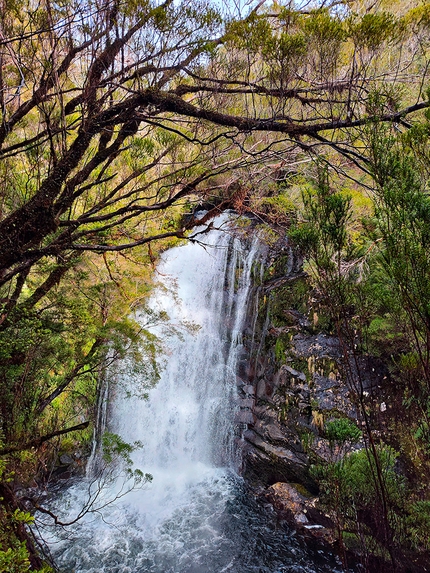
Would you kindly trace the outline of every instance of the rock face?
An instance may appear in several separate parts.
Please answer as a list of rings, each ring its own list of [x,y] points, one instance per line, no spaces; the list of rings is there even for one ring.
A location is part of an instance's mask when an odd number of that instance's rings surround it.
[[[344,378],[342,372],[347,372],[351,379],[350,384],[359,379],[365,399],[369,405],[377,404],[377,416],[383,416],[387,406],[380,393],[386,373],[384,366],[368,356],[356,357],[345,367],[346,360],[337,337],[329,334],[330,320],[323,312],[301,269],[301,260],[296,260],[286,244],[274,255],[260,274],[262,281],[249,308],[248,327],[244,337],[245,352],[241,359],[237,373],[239,394],[237,415],[238,443],[242,450],[242,475],[257,493],[272,504],[280,520],[299,530],[313,543],[333,544],[338,537],[331,520],[323,512],[324,505],[318,503],[319,489],[310,466],[337,461],[346,453],[346,449],[328,440],[327,423],[345,418],[360,428],[362,423],[355,399],[357,392]],[[364,447],[364,442],[347,443],[348,452]]]
[[[373,437],[385,436],[384,431],[392,427],[394,408],[389,372],[382,359],[355,351],[355,340],[350,341],[350,350],[329,332],[333,332],[332,319],[324,314],[324,305],[319,306],[318,293],[311,290],[300,269],[289,256],[282,254],[269,261],[259,291],[250,308],[258,310],[258,316],[249,316],[249,328],[244,337],[249,362],[242,361],[238,381],[239,392],[238,441],[243,451],[242,474],[255,491],[273,506],[280,523],[284,522],[300,531],[306,540],[317,546],[336,545],[329,550],[338,553],[343,562],[359,563],[365,551],[367,570],[378,572],[391,568],[373,547],[382,547],[378,505],[374,514],[366,507],[357,510],[354,502],[348,504],[356,510],[349,515],[347,495],[344,507],[336,503],[336,474],[330,473],[340,466],[331,465],[364,446],[359,429],[367,430],[371,424]],[[428,561],[421,566],[422,550],[414,551],[398,546],[399,572],[428,571]],[[319,476],[325,494],[319,499],[318,485],[312,476]],[[398,461],[395,470],[397,476],[407,473]],[[355,460],[366,459],[361,454],[352,458],[353,474],[357,473],[353,465]],[[408,562],[413,552],[413,566]],[[365,427],[362,415],[367,418]]]
[[[276,482],[291,482],[300,483],[312,492],[316,492],[316,484],[309,474],[309,464],[321,458],[328,458],[329,443],[322,435],[324,423],[335,417],[347,417],[355,419],[357,414],[347,386],[339,374],[338,362],[342,357],[336,338],[321,334],[300,333],[291,335],[290,345],[285,352],[285,364],[277,366],[268,354],[260,362],[255,371],[262,373],[253,380],[254,398],[249,402],[250,410],[245,413],[247,426],[242,435],[245,445],[245,474],[250,479],[270,486]]]
[[[317,331],[314,312],[303,304],[303,299],[309,300],[309,291],[303,274],[294,262],[287,258],[284,280],[269,279],[270,293],[264,283],[252,308],[259,308],[259,317],[250,317],[250,326],[246,339],[248,343],[248,361],[242,361],[238,373],[239,398],[236,419],[240,436],[238,441],[243,451],[242,475],[275,507],[281,517],[294,526],[302,529],[307,527],[315,535],[320,534],[331,542],[331,533],[324,534],[317,530],[330,531],[331,521],[315,509],[318,487],[309,470],[312,464],[330,458],[332,451],[324,433],[324,424],[335,418],[344,417],[357,420],[357,412],[347,385],[340,374],[342,351],[337,338]],[[301,289],[305,294],[301,300],[294,294]]]
[[[318,497],[310,496],[300,485],[281,482],[274,484],[267,489],[265,493],[265,497],[273,506],[277,512],[279,521],[285,521],[289,525],[301,530],[305,537],[312,539],[318,539],[326,543],[332,544],[336,541],[333,533],[334,523],[326,516],[319,511],[316,506],[318,501]]]
[[[71,454],[67,453],[61,454],[56,461],[55,469],[50,474],[54,479],[61,480],[66,480],[78,476],[83,476],[85,473],[85,467],[86,461],[81,452],[78,451]]]

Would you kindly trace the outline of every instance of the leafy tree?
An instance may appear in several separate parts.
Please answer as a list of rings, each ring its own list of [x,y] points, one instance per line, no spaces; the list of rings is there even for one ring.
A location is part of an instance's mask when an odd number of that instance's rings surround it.
[[[342,351],[341,371],[356,403],[365,431],[365,453],[372,471],[367,475],[379,500],[376,514],[379,528],[378,539],[387,548],[394,570],[396,566],[395,541],[392,523],[390,518],[391,504],[386,478],[373,431],[372,419],[366,400],[366,389],[361,360],[362,349],[361,345],[369,318],[365,306],[373,310],[373,301],[368,302],[366,284],[360,271],[361,249],[354,246],[348,224],[351,214],[351,197],[341,191],[334,191],[331,187],[327,168],[317,167],[318,180],[315,187],[303,191],[303,216],[305,220],[297,224],[290,234],[291,239],[307,258],[309,269],[323,302],[323,307],[330,319],[331,328],[339,338]],[[339,446],[355,433],[347,422],[337,421],[327,427],[328,439]],[[332,465],[325,479],[338,489],[339,507],[345,485],[343,481],[344,463],[341,459],[340,465]],[[337,520],[339,539],[344,528],[344,512],[341,508]],[[341,542],[342,560],[346,563],[346,555]]]
[[[374,471],[369,478],[380,499],[378,512],[385,529],[383,545],[389,550],[393,566],[404,558],[398,553],[401,544],[409,545],[413,536],[421,540],[422,531],[418,523],[426,523],[426,501],[404,500],[408,507],[397,507],[393,501],[373,433],[371,403],[367,401],[362,371],[367,349],[382,348],[386,343],[377,332],[380,327],[385,335],[393,332],[398,344],[391,366],[397,381],[401,383],[398,392],[405,393],[404,405],[412,404],[419,417],[408,429],[428,448],[429,424],[428,352],[429,247],[428,159],[425,152],[428,136],[428,125],[424,122],[419,126],[410,128],[407,133],[401,134],[375,123],[369,124],[365,131],[369,160],[368,168],[372,176],[373,216],[365,221],[361,231],[364,241],[354,244],[349,220],[352,216],[350,197],[343,192],[331,189],[327,169],[320,170],[317,185],[303,193],[303,219],[289,235],[307,257],[308,265],[333,329],[340,338],[343,354],[343,373],[356,399],[366,428],[367,458]],[[324,479],[332,480],[332,487],[340,487],[343,464],[333,466]],[[405,515],[419,513],[414,534],[404,520]],[[335,427],[327,428],[327,436],[332,442],[343,430],[336,421]],[[337,518],[339,532],[345,528],[346,506]],[[375,94],[373,102],[375,109],[380,101],[380,94]],[[421,451],[420,458],[426,462],[428,452]],[[406,533],[403,538],[399,531],[403,528]],[[372,523],[371,517],[364,512],[365,517]],[[378,544],[383,538],[377,532]]]
[[[138,5],[107,2],[101,6],[68,3],[60,7],[6,6],[2,51],[4,73],[2,77],[3,123],[0,132],[1,158],[8,167],[3,176],[3,219],[0,223],[0,284],[25,275],[33,265],[45,258],[68,252],[123,250],[146,242],[154,236],[139,223],[143,215],[163,211],[197,189],[226,165],[212,159],[214,146],[219,156],[230,149],[229,142],[236,141],[249,154],[292,141],[292,148],[308,150],[314,141],[330,145],[355,162],[360,154],[350,149],[345,133],[375,120],[396,121],[429,105],[426,101],[390,111],[388,98],[382,114],[376,116],[367,105],[368,84],[377,81],[370,72],[364,93],[359,87],[370,60],[357,68],[355,57],[348,63],[352,76],[347,82],[334,76],[328,84],[319,87],[320,72],[308,64],[328,41],[331,55],[337,52],[345,57],[351,43],[357,53],[370,47],[373,66],[379,50],[396,39],[392,15],[356,16],[353,26],[324,9],[304,14],[281,9],[267,15],[254,10],[246,17],[225,26],[219,13],[207,3],[165,1],[159,5],[148,1]],[[234,80],[210,74],[222,65],[227,70],[241,60],[243,69]],[[274,141],[250,139],[250,148],[241,133],[280,133]],[[249,61],[243,60],[244,37],[256,38]],[[20,160],[21,187],[10,169]],[[225,113],[219,112],[218,95],[227,95]],[[159,233],[160,237],[178,235],[179,229]],[[199,145],[181,151],[183,140]],[[315,35],[315,43],[305,44],[304,37]],[[318,119],[310,110],[316,104]],[[371,38],[379,37],[377,47]],[[333,141],[325,138],[332,131]]]

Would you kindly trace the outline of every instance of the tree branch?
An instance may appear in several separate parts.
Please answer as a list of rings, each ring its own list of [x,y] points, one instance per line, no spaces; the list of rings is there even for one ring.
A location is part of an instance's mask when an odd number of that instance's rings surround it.
[[[45,442],[50,440],[55,437],[69,433],[75,431],[80,431],[86,429],[89,425],[90,421],[87,421],[72,427],[61,430],[56,431],[41,437],[31,440],[23,445],[0,448],[0,456],[8,455],[8,454],[22,451],[40,447]]]

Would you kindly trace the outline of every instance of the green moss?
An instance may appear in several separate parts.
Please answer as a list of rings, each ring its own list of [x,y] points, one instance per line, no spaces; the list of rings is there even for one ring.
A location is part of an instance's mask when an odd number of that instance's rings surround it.
[[[289,333],[283,333],[277,337],[274,348],[275,358],[278,365],[283,365],[286,361],[286,353],[290,346],[291,338]]]
[[[356,534],[348,532],[342,532],[342,537],[344,544],[346,548],[352,551],[358,551],[363,548],[362,547],[359,536]]]
[[[293,359],[288,362],[289,366],[295,370],[299,372],[303,372],[309,380],[309,378],[311,373],[309,369],[308,362],[307,358],[295,357]]]
[[[288,315],[288,310],[294,310],[306,315],[308,311],[308,302],[310,289],[306,279],[302,278],[277,289],[272,293],[271,316],[272,320],[277,323],[278,326],[288,325],[288,321],[292,319]]]
[[[314,497],[302,484],[298,483],[291,483],[290,485],[296,489],[296,491],[302,495],[307,498],[312,498]]]

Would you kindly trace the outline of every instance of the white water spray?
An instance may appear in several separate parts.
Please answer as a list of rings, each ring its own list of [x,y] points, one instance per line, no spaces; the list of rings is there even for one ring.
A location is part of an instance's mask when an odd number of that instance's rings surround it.
[[[160,510],[169,512],[176,506],[188,503],[186,492],[192,485],[213,474],[215,468],[230,466],[234,463],[233,449],[234,437],[233,413],[236,389],[236,361],[242,347],[242,325],[245,317],[251,280],[252,265],[258,251],[258,241],[254,239],[248,251],[232,233],[225,216],[216,222],[224,231],[213,231],[201,237],[204,244],[192,243],[170,250],[164,254],[158,269],[163,285],[152,298],[154,310],[167,312],[170,323],[176,327],[178,334],[165,342],[164,368],[159,382],[150,393],[148,402],[117,395],[110,427],[126,441],[140,440],[144,446],[132,455],[136,466],[153,475],[153,482],[144,495],[140,492],[133,496],[133,501],[154,525],[159,521]],[[183,327],[183,323],[196,326],[190,331]]]
[[[153,295],[151,305],[155,312],[165,312],[177,333],[164,342],[165,350],[160,381],[150,392],[148,401],[133,397],[132,381],[109,382],[116,389],[106,427],[130,444],[138,440],[144,445],[132,454],[134,466],[153,475],[153,483],[131,493],[103,511],[103,518],[107,524],[90,513],[76,525],[73,534],[74,543],[62,540],[58,549],[51,539],[54,553],[62,564],[74,567],[76,571],[105,571],[107,566],[94,563],[92,551],[104,562],[108,546],[117,549],[128,539],[123,555],[127,563],[144,558],[151,543],[156,543],[168,556],[175,545],[183,546],[181,529],[187,519],[196,520],[195,527],[200,530],[202,544],[208,539],[215,543],[218,534],[209,523],[215,512],[223,510],[222,500],[230,495],[231,485],[228,470],[234,467],[234,416],[236,389],[236,363],[242,348],[242,332],[251,284],[252,266],[258,252],[258,241],[255,237],[248,248],[236,237],[228,221],[228,216],[224,215],[215,221],[216,230],[199,236],[199,242],[191,242],[165,252],[157,271],[162,284]],[[68,491],[69,506],[72,510],[64,519],[73,518],[73,509],[84,502],[87,487],[84,482]],[[125,485],[119,480],[98,496],[102,505],[119,494]],[[141,549],[134,556],[130,537]],[[91,473],[96,468],[94,451],[89,468]],[[162,337],[163,326],[154,327],[154,333]],[[89,553],[80,543],[84,538],[91,548]],[[99,543],[95,546],[90,536],[97,536]],[[102,396],[100,407],[106,409],[106,403]],[[118,368],[119,376],[127,369]],[[117,534],[120,527],[122,542]]]

